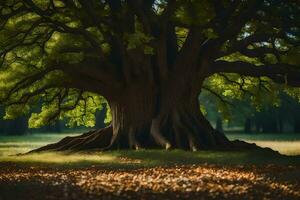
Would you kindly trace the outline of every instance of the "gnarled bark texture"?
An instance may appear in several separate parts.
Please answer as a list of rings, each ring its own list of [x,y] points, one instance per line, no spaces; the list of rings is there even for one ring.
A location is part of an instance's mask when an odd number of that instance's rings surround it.
[[[105,96],[109,101],[112,117],[112,122],[110,126],[101,130],[92,131],[76,137],[68,137],[63,139],[57,143],[48,145],[32,151],[32,152],[51,151],[67,151],[102,150],[125,149],[158,148],[162,148],[166,149],[177,148],[194,151],[198,150],[219,149],[231,149],[237,147],[255,148],[255,145],[251,145],[241,142],[230,142],[224,134],[214,129],[200,111],[199,99],[198,99],[204,79],[208,76],[208,55],[204,55],[199,68],[198,61],[199,56],[187,50],[182,53],[172,68],[170,69],[162,64],[164,60],[158,60],[158,67],[148,59],[136,53],[130,56],[137,58],[135,60],[125,59],[126,62],[131,64],[123,74],[124,78],[121,89],[115,91],[110,95]],[[182,47],[187,49],[194,48],[199,48],[193,43],[191,38],[196,37],[191,34],[190,38],[186,39],[192,41],[186,43],[187,47]],[[139,66],[148,66],[145,68],[139,69]]]
[[[110,105],[112,117],[112,121],[111,125],[103,129],[88,132],[79,136],[71,137],[67,137],[56,143],[45,146],[32,151],[30,153],[48,151],[81,151],[98,150],[102,151],[106,150],[123,149],[160,148],[168,149],[177,148],[194,151],[198,150],[217,149],[248,148],[256,148],[255,146],[241,142],[230,142],[224,134],[213,129],[213,128],[201,112],[197,93],[193,94],[183,85],[177,88],[173,87],[169,87],[161,93],[157,93],[153,87],[147,87],[147,91],[142,87],[132,87],[120,94],[118,101],[111,101]]]

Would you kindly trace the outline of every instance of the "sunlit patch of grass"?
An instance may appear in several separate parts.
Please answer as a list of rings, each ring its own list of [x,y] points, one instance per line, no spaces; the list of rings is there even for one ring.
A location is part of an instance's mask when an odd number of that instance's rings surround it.
[[[32,142],[34,143],[28,142],[7,142],[5,143],[0,143],[0,156],[6,156],[18,154],[23,153],[25,153],[31,150],[47,144],[46,142]]]
[[[79,134],[77,133],[72,133],[68,134],[35,134],[19,136],[0,136],[0,156],[4,156],[13,155],[21,153],[25,153],[33,149],[43,146],[47,144],[56,142],[63,138],[67,136],[75,136]]]
[[[0,136],[0,143],[15,142],[19,143],[22,142],[28,142],[32,143],[39,142],[45,142],[49,143],[50,142],[54,142],[63,138],[67,136],[75,136],[81,133],[58,134],[51,134],[43,133],[41,134],[34,134],[18,136]]]
[[[276,133],[260,133],[254,134],[256,133],[251,134],[239,133],[229,133],[225,135],[231,140],[236,139],[246,140],[257,141],[300,141],[300,134],[290,133],[284,133],[280,134]]]
[[[39,154],[33,154],[18,156],[4,156],[0,158],[1,163],[2,162],[6,162],[27,163],[32,163],[53,164],[57,164],[70,165],[78,163],[95,164],[112,163],[116,162],[120,162],[116,156],[108,154],[97,153],[91,154],[81,154],[77,153],[77,154],[55,153],[41,153]]]
[[[290,155],[300,155],[300,141],[261,141],[251,140],[247,140],[247,142],[254,143],[255,143],[259,146],[264,147],[271,147],[272,149],[277,151],[281,153],[281,154]]]
[[[227,134],[230,140],[238,139],[253,143],[255,143],[260,146],[267,147],[271,148],[278,151],[283,154],[288,155],[300,155],[300,134]],[[79,134],[77,133],[70,133],[68,134],[36,134],[20,136],[0,136],[0,156],[4,156],[16,154],[20,153],[24,153],[38,147],[51,143],[56,142],[68,135],[74,136]]]
[[[74,153],[70,154],[66,153],[47,153],[33,154],[18,156],[0,156],[0,162],[8,162],[23,165],[39,165],[47,167],[49,166],[66,167],[88,167],[93,166],[97,167],[127,169],[150,167],[199,164],[233,165],[243,165],[247,164],[252,165],[265,165],[269,164],[284,165],[300,165],[300,157],[292,157],[282,156],[271,152],[249,151],[238,151],[234,152],[230,151],[225,152],[215,151],[207,151],[191,152],[179,150],[166,151],[164,150],[153,150],[127,151],[122,151],[101,152],[87,153]]]
[[[227,134],[228,138],[232,140],[236,139],[243,140],[250,143],[254,143],[262,147],[268,147],[285,155],[300,155],[300,134]]]
[[[84,153],[69,154],[67,153],[45,153],[20,156],[15,155],[19,153],[25,153],[35,148],[57,141],[66,136],[63,134],[35,134],[37,135],[0,137],[0,162],[12,162],[18,164],[39,164],[47,166],[66,166],[72,167],[99,166],[120,168],[150,167],[172,165],[201,164],[205,163],[212,164],[230,165],[255,164],[272,164],[295,165],[300,165],[300,156],[294,157],[289,157],[270,154],[264,152],[248,151],[225,152],[215,151],[205,151],[193,152],[178,150],[164,151],[166,150],[150,150],[128,151],[120,151]],[[236,134],[229,135],[230,139],[241,139],[258,144],[259,146],[268,147],[288,155],[300,155],[300,139],[297,139],[298,135],[274,136],[274,134],[270,135],[257,135]]]
[[[0,147],[0,161],[2,157],[11,156],[18,154],[27,152],[31,150],[32,149],[34,148],[28,147]]]

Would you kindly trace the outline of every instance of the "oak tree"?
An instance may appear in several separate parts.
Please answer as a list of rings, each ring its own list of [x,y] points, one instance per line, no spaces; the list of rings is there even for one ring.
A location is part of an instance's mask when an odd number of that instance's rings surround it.
[[[299,91],[293,87],[300,87],[299,47],[300,35],[300,6],[298,0],[104,0],[1,0],[0,5],[0,101],[6,108],[6,118],[12,118],[21,114],[29,113],[38,104],[44,104],[39,112],[32,114],[28,124],[33,128],[64,118],[68,119],[69,125],[83,125],[92,126],[95,121],[95,113],[107,103],[110,109],[111,125],[104,129],[89,132],[77,137],[67,137],[61,141],[36,150],[74,150],[132,148],[180,148],[193,150],[204,149],[229,148],[236,145],[227,139],[224,134],[214,129],[201,112],[199,104],[199,95],[203,89],[221,98],[228,96],[235,97],[252,90],[258,89],[274,90],[279,85],[283,85],[293,94]]]

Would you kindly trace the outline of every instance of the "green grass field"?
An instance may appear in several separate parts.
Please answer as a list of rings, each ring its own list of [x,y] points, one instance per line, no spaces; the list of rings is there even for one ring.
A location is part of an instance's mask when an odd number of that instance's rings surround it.
[[[49,143],[56,142],[67,134],[35,134],[26,136],[20,136],[0,137],[0,199],[61,199],[63,194],[64,199],[258,199],[300,199],[300,156],[293,156],[281,155],[271,151],[254,150],[242,151],[200,151],[194,152],[178,150],[140,150],[136,151],[130,150],[81,153],[45,153],[17,156],[16,153],[23,153]],[[230,139],[243,139],[250,142],[255,142],[260,145],[270,147],[283,153],[294,155],[300,154],[300,135],[259,135],[229,134]]]
[[[246,141],[251,143],[255,143],[259,146],[264,147],[268,147],[274,150],[278,151],[282,154],[287,155],[300,155],[300,134],[295,134],[291,133],[293,134],[227,134],[230,140],[238,139]]]
[[[69,155],[65,153],[46,153],[34,155],[20,156],[15,156],[16,154],[28,152],[29,150],[51,143],[55,142],[66,136],[66,134],[35,134],[26,136],[4,136],[0,137],[0,162],[14,162],[26,164],[41,164],[46,165],[50,163],[59,166],[69,167],[98,165],[108,167],[132,167],[155,166],[174,164],[198,164],[202,163],[217,164],[269,164],[300,165],[300,156],[294,157],[290,157],[284,156],[280,157],[253,151],[231,152],[220,152],[210,151],[188,152],[177,150],[168,151],[156,150],[126,151],[116,151],[100,153],[80,154],[75,154]],[[245,135],[246,134],[229,134],[228,136],[231,140],[238,139],[244,140],[249,142],[253,142],[264,147],[269,147],[280,152],[281,154],[292,155],[300,155],[300,135],[294,134],[277,135],[273,134]]]
[[[28,152],[28,151],[41,146],[51,143],[56,142],[63,138],[67,136],[73,136],[78,135],[78,133],[60,134],[48,134],[44,133],[46,134],[35,134],[20,136],[0,136],[0,156],[4,156]]]
[[[288,155],[300,155],[300,134],[227,134],[230,140],[238,139],[246,141],[251,143],[255,143],[260,146],[265,147],[269,147],[283,154]],[[67,134],[34,134],[22,136],[0,136],[0,156],[4,156],[16,154],[20,153],[24,153],[32,149],[51,143],[58,141],[64,137],[68,135],[78,135],[78,133],[71,133]]]

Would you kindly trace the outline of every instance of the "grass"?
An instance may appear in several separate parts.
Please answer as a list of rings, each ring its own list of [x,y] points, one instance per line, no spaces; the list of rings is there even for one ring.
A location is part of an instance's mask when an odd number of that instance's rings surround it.
[[[259,146],[264,147],[268,147],[280,152],[281,154],[290,155],[300,155],[300,134],[295,134],[291,133],[293,134],[228,134],[229,139],[233,140],[235,139],[239,139],[244,140],[250,143],[255,143]]]
[[[82,154],[52,153],[46,153],[21,156],[14,156],[18,153],[23,153],[37,147],[57,141],[67,135],[62,134],[36,134],[28,136],[6,136],[0,137],[0,162],[10,162],[25,165],[36,165],[62,167],[82,167],[95,166],[109,168],[134,168],[175,165],[192,164],[202,164],[206,163],[210,164],[229,165],[264,165],[268,164],[285,165],[300,165],[300,156],[279,156],[265,152],[251,151],[229,152],[208,151],[188,152],[177,150],[168,151],[156,150],[124,151],[114,151],[110,152]],[[281,152],[291,155],[300,155],[300,135],[291,134],[287,135],[273,135],[275,134],[261,135],[230,134],[229,139],[242,139],[250,142],[254,142],[262,146],[270,147]]]
[[[73,136],[78,135],[78,133],[62,134],[48,134],[44,133],[46,134],[35,134],[19,136],[0,136],[0,156],[5,156],[28,152],[28,151],[47,144],[56,142],[65,137],[68,136],[72,135]]]
[[[300,141],[300,132],[299,134],[293,133],[285,133],[281,134],[277,133],[262,133],[254,134],[236,133],[228,133],[227,135],[229,139],[240,139],[244,140],[263,141]]]
[[[179,150],[168,151],[158,150],[143,150],[139,151],[116,151],[100,153],[80,154],[52,153],[45,153],[22,156],[4,156],[0,158],[0,162],[7,163],[14,163],[18,165],[23,165],[48,167],[49,166],[63,168],[78,168],[94,166],[94,167],[120,169],[128,169],[149,167],[162,166],[187,165],[198,164],[210,164],[231,166],[234,165],[269,165],[269,164],[290,166],[291,165],[296,166],[294,165],[300,166],[300,156],[294,157],[277,155],[270,153],[255,151],[231,152],[204,151],[194,152],[187,152]]]

